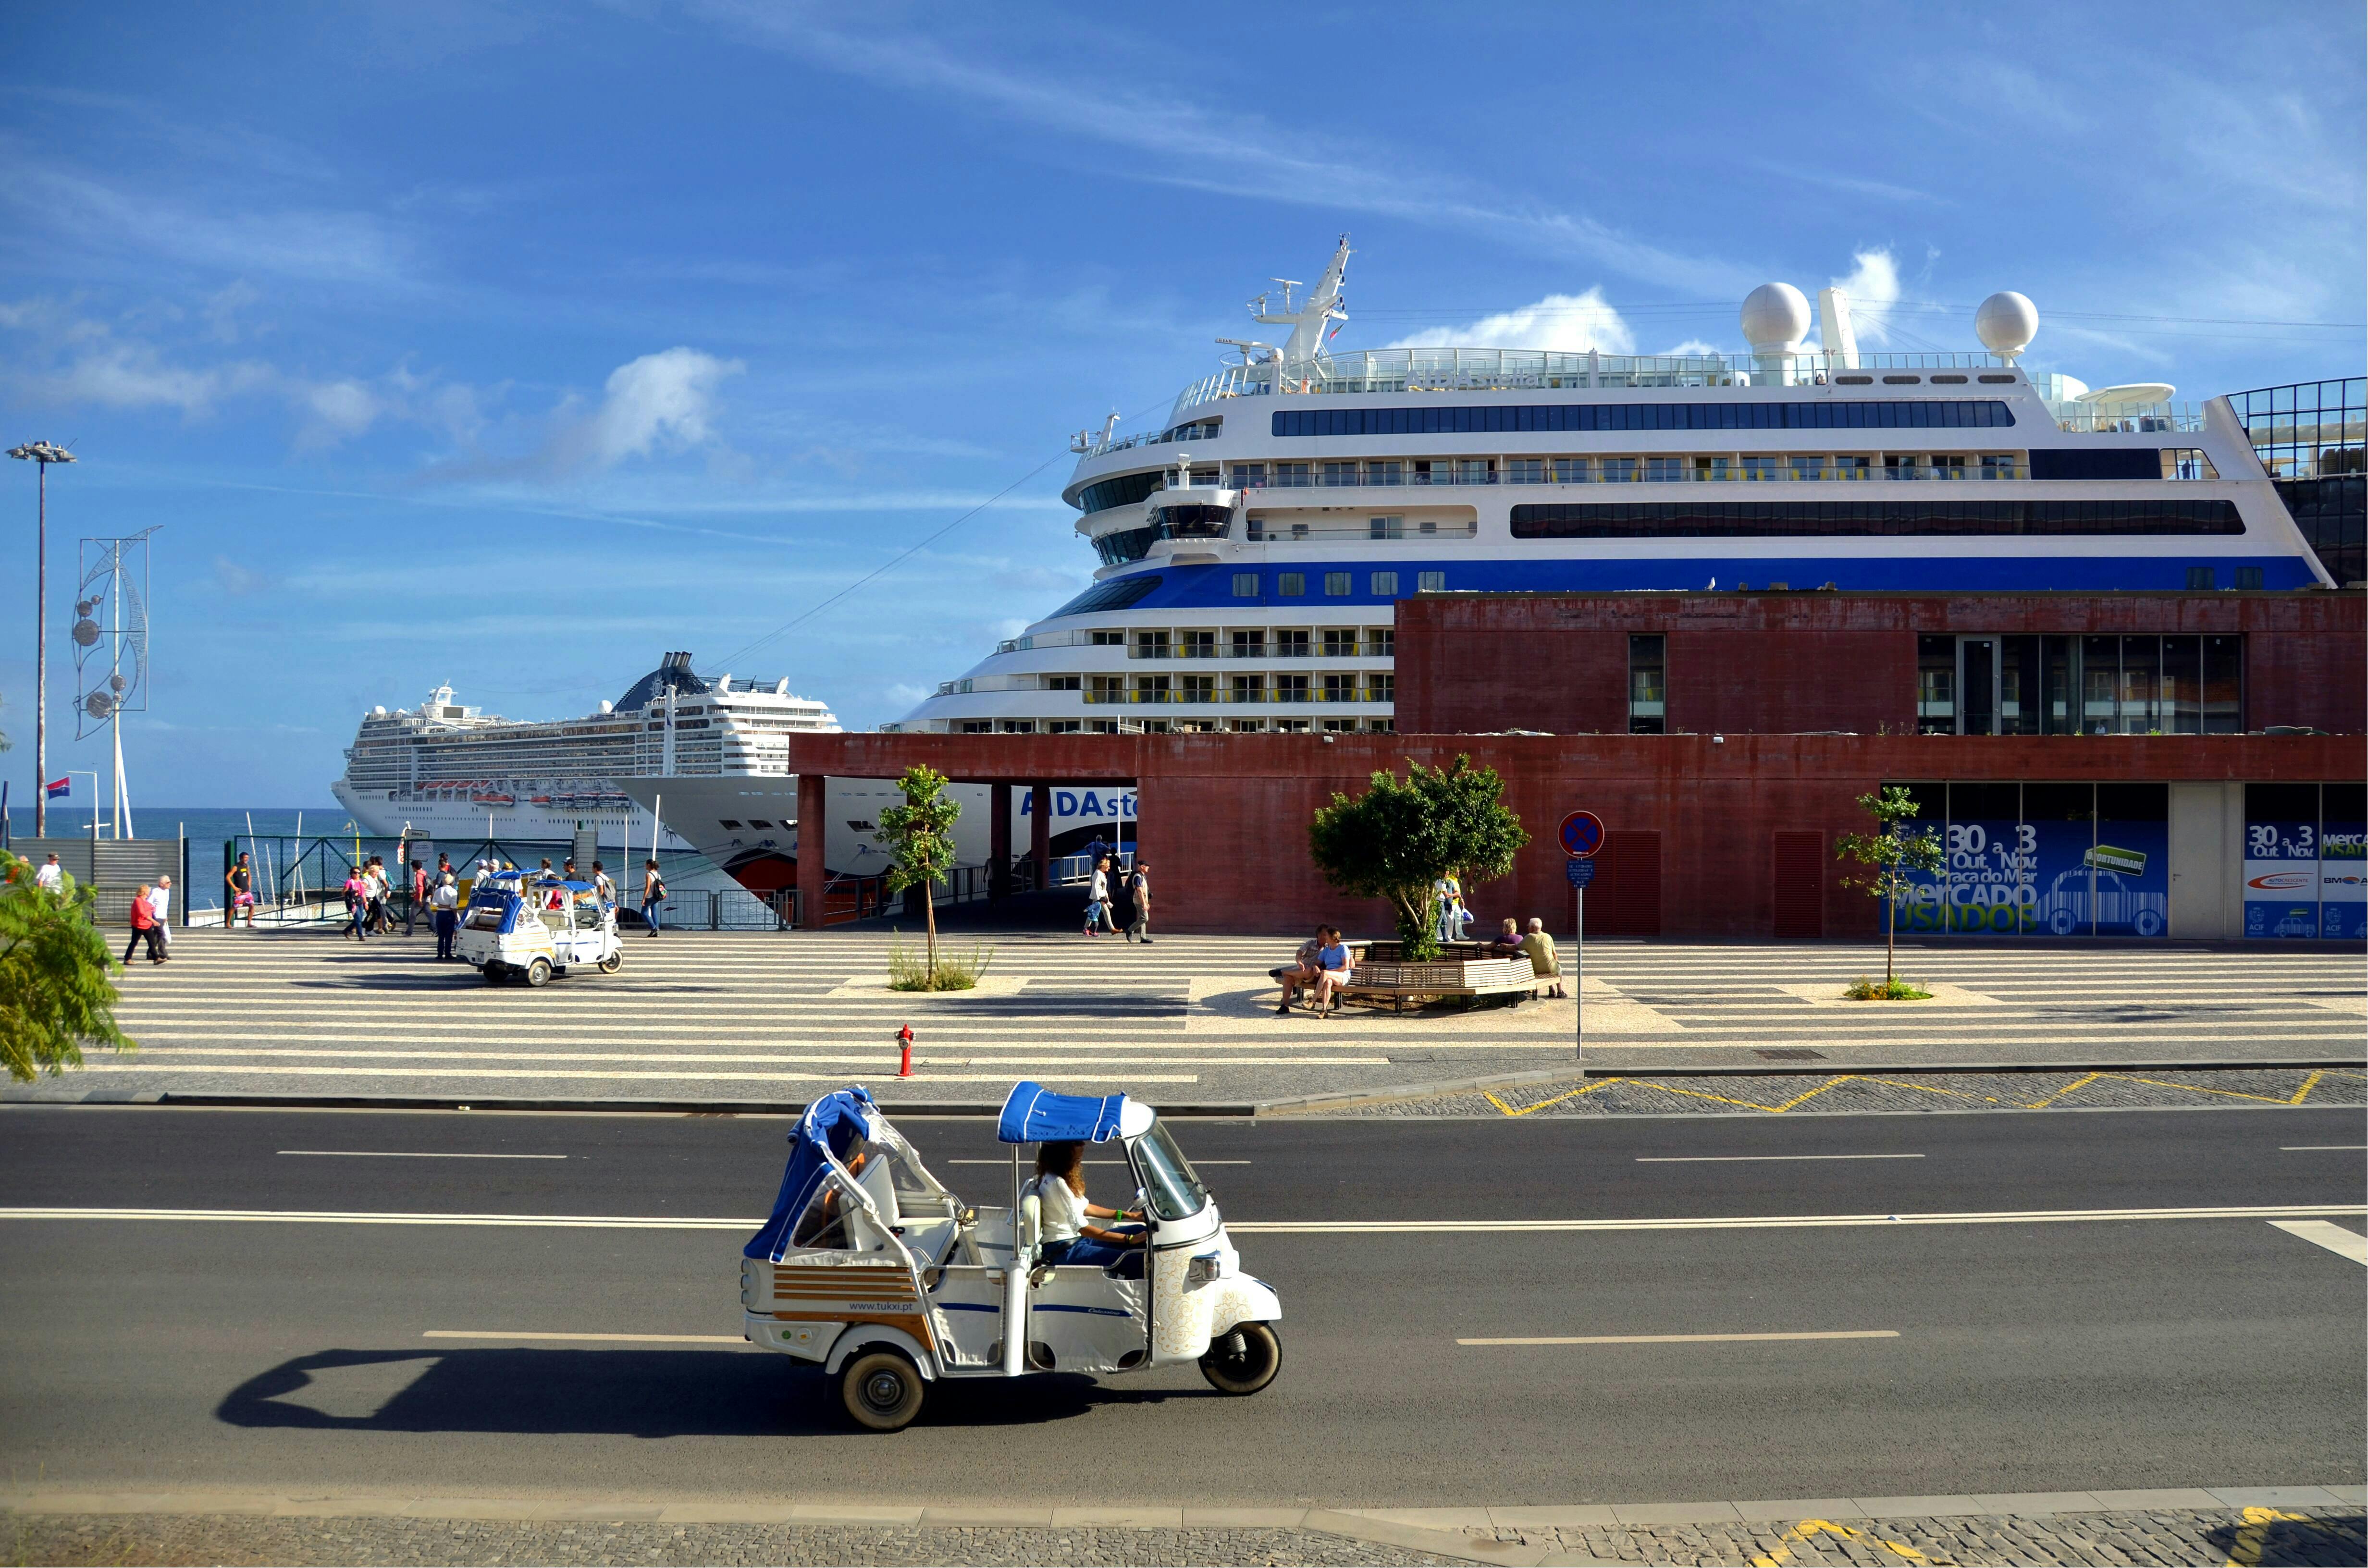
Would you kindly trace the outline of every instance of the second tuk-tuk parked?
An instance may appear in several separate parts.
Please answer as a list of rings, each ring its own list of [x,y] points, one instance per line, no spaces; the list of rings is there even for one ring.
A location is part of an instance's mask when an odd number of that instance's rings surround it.
[[[579,965],[591,965],[605,973],[615,973],[624,961],[613,907],[590,882],[508,872],[481,878],[473,884],[460,926],[454,950],[493,983],[517,979],[537,987]]]
[[[1009,1378],[1053,1371],[1111,1375],[1193,1363],[1220,1392],[1247,1396],[1265,1388],[1280,1369],[1280,1300],[1272,1287],[1245,1273],[1214,1202],[1152,1108],[1128,1098],[1063,1096],[1025,1081],[1015,1086],[998,1117],[997,1140],[1012,1149],[1010,1207],[970,1208],[938,1181],[863,1088],[851,1086],[814,1102],[791,1135],[791,1153],[770,1218],[745,1248],[740,1276],[745,1335],[754,1344],[818,1364],[837,1377],[837,1396],[851,1421],[873,1431],[897,1431],[918,1416],[930,1384],[956,1378]],[[1051,1141],[1118,1143],[1134,1181],[1146,1230],[1139,1268],[1045,1264],[1037,1196],[1024,1191],[1019,1145]]]

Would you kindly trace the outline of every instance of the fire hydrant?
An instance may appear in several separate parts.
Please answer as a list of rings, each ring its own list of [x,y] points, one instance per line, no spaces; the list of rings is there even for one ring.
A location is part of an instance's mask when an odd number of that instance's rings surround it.
[[[908,1023],[900,1027],[897,1037],[900,1043],[900,1063],[897,1074],[898,1078],[910,1078],[913,1074],[911,1055],[914,1035]]]

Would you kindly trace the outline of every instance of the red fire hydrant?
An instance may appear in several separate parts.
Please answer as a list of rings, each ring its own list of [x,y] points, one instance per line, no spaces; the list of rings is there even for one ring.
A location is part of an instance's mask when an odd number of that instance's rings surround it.
[[[900,1065],[897,1074],[898,1078],[910,1078],[913,1074],[911,1055],[914,1035],[908,1024],[901,1026],[897,1038],[900,1043]]]

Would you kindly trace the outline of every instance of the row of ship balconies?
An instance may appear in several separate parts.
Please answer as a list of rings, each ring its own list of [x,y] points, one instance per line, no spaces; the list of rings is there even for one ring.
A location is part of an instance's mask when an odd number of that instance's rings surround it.
[[[1224,676],[1074,675],[973,677],[941,684],[938,695],[952,696],[1019,691],[1076,692],[1086,704],[1199,703],[1393,702],[1395,676],[1393,672],[1361,671],[1307,674],[1293,672],[1257,672]]]
[[[1225,464],[1223,485],[1230,489],[1370,488],[1634,483],[1927,482],[2029,480],[2032,475],[2026,453],[1878,452],[1860,454],[1802,453],[1620,454],[1315,460]],[[2200,448],[2162,449],[2162,480],[2211,480],[2220,477]],[[1192,469],[1193,484],[1217,486],[1220,468],[1214,464]]]
[[[1348,658],[1394,658],[1395,639],[1393,628],[1260,629],[1247,631],[1178,629],[1090,630],[1043,633],[999,642],[997,653],[1076,646],[1109,647],[1115,657],[1121,649],[1129,660],[1162,660]],[[971,688],[966,683],[941,682],[939,694]]]

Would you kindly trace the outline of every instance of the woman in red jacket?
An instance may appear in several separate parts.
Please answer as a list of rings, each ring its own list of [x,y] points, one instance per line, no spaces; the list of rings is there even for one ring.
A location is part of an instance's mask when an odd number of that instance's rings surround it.
[[[142,883],[135,892],[131,908],[131,937],[123,954],[123,961],[128,963],[144,937],[151,963],[162,963],[165,959],[155,915],[151,902],[152,887]]]

